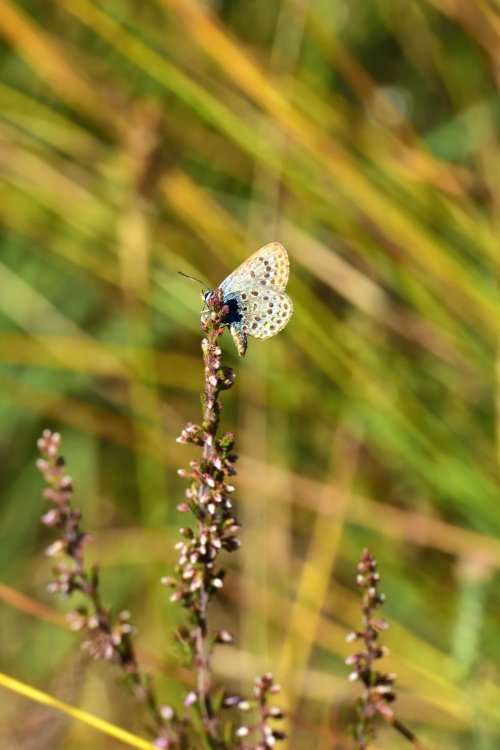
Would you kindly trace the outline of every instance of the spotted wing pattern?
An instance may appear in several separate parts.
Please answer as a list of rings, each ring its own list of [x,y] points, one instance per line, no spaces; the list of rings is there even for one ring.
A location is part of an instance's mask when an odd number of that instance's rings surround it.
[[[288,323],[293,311],[293,305],[291,300],[285,292],[269,287],[257,286],[238,291],[234,291],[228,296],[236,301],[240,319],[231,323],[231,327],[241,331],[245,334],[258,339],[266,339],[278,333]]]
[[[228,326],[239,355],[244,357],[247,346],[247,336],[263,339],[269,338],[279,332],[286,324],[292,315],[293,307],[291,300],[284,291],[289,277],[289,262],[286,250],[280,243],[273,242],[256,251],[220,284],[224,300],[229,309],[225,322]],[[205,298],[209,298],[211,293],[207,292]]]
[[[228,276],[220,285],[225,297],[233,292],[259,286],[270,287],[283,291],[287,283],[289,274],[289,262],[286,250],[280,243],[274,242],[263,247],[254,253]]]

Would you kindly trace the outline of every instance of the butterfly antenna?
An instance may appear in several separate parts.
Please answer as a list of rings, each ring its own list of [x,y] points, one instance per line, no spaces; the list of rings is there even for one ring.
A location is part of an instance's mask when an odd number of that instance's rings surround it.
[[[179,274],[189,279],[196,281],[196,282],[201,284],[203,288],[205,288],[205,284],[199,279],[195,277],[188,275],[181,271],[178,271]]]

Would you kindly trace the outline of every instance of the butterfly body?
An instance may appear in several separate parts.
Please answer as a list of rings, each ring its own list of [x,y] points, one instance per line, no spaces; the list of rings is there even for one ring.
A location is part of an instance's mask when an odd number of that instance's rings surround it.
[[[254,253],[220,284],[224,302],[230,308],[225,320],[229,328],[235,345],[240,356],[245,356],[247,342],[246,337],[251,336],[258,339],[266,339],[276,334],[286,325],[293,311],[293,303],[284,290],[288,281],[289,269],[289,261],[285,248],[279,243],[275,242],[267,245]],[[207,301],[211,296],[212,292],[207,292],[204,297]]]

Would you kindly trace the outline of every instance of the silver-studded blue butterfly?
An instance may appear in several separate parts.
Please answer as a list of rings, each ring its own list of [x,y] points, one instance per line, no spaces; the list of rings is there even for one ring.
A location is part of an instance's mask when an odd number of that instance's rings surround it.
[[[289,277],[289,259],[285,249],[278,241],[266,245],[254,253],[224,280],[220,285],[223,295],[224,302],[230,309],[225,321],[228,326],[239,355],[244,357],[247,346],[247,335],[259,339],[266,339],[278,333],[288,323],[293,311],[293,303],[284,291]],[[214,292],[206,292],[203,296],[207,302]]]

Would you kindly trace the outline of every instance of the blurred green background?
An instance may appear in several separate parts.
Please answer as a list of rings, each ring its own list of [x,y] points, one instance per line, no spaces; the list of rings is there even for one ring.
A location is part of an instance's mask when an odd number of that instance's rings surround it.
[[[51,612],[72,607],[45,592],[51,566],[43,551],[54,536],[40,525],[42,481],[34,467],[36,439],[45,425],[59,431],[86,527],[95,538],[88,557],[102,566],[104,598],[116,607],[130,609],[162,700],[179,705],[190,685],[170,633],[182,617],[158,582],[172,568],[184,482],[175,474],[194,454],[174,441],[187,420],[199,420],[202,377],[199,288],[176,271],[201,276],[212,289],[249,254],[268,241],[282,241],[290,254],[294,316],[282,334],[265,342],[250,341],[247,357],[239,361],[228,334],[224,335],[224,357],[237,371],[236,387],[226,395],[222,429],[234,429],[240,458],[236,493],[243,549],[226,561],[230,572],[212,623],[236,631],[236,645],[215,652],[217,678],[235,689],[249,689],[255,675],[270,669],[283,687],[282,703],[289,713],[289,749],[349,748],[346,732],[358,686],[347,683],[345,634],[361,621],[354,574],[361,550],[367,545],[379,561],[390,629],[383,637],[391,652],[383,667],[398,674],[397,716],[431,747],[487,750],[500,746],[500,563],[498,298],[500,7],[496,0],[162,0],[109,2],[85,0],[0,0],[1,57],[0,134],[2,236],[0,249],[1,653],[2,671],[141,734],[142,715],[116,685],[116,674],[107,665],[77,666],[78,638],[57,624]],[[0,718],[1,746],[29,748],[115,748],[119,744],[80,723],[66,723],[2,688]],[[406,747],[404,740],[386,727],[375,744],[382,749]]]

